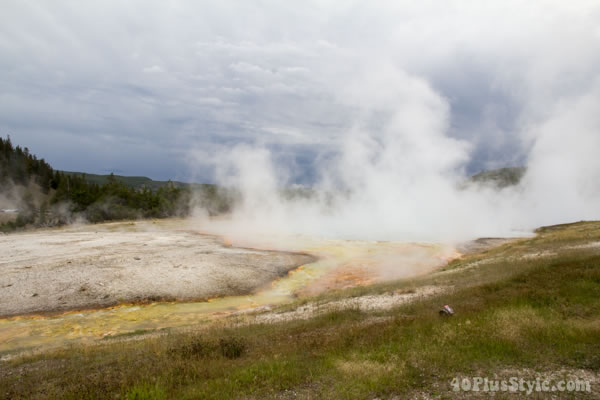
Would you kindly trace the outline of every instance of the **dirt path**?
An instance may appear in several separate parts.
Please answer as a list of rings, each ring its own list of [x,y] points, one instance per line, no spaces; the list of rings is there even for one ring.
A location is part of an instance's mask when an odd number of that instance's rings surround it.
[[[226,247],[218,237],[201,234],[187,227],[183,221],[165,220],[77,226],[0,236],[0,316],[61,311],[111,306],[119,303],[142,302],[157,300],[193,300],[250,293],[300,265],[314,261],[314,257],[301,254]]]

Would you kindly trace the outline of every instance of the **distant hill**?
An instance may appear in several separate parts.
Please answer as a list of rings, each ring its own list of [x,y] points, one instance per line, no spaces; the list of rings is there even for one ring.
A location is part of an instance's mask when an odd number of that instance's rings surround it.
[[[526,171],[526,167],[509,167],[492,170],[483,171],[471,177],[471,181],[478,183],[489,184],[493,185],[499,188],[502,188],[519,184]]]
[[[146,188],[154,190],[162,187],[166,187],[170,183],[177,187],[187,187],[192,185],[187,183],[175,181],[156,181],[144,176],[129,176],[113,175],[116,181],[134,189],[139,189]],[[109,183],[110,174],[102,175],[79,172],[67,171],[59,171],[66,175],[73,176],[84,176],[86,181],[91,184],[104,185]]]

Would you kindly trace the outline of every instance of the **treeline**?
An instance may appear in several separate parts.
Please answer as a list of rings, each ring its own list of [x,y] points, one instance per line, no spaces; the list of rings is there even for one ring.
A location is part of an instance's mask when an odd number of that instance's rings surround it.
[[[190,191],[170,184],[155,190],[144,187],[139,189],[130,187],[120,182],[111,173],[108,183],[101,185],[88,182],[85,175],[68,175],[58,171],[55,175],[56,188],[53,192],[49,202],[50,205],[69,204],[69,214],[80,216],[91,222],[100,222],[108,220],[144,218],[159,218],[180,215],[188,215],[189,209]]]
[[[85,175],[66,174],[55,170],[46,162],[31,154],[28,149],[13,145],[9,136],[5,139],[0,138],[0,194],[19,206],[16,219],[0,224],[0,230],[8,231],[29,225],[36,226],[49,226],[65,224],[79,218],[92,222],[100,222],[109,220],[179,216],[187,215],[190,211],[192,192],[189,188],[178,187],[170,182],[166,185],[154,190],[146,187],[134,188],[119,182],[111,173],[106,184],[100,185],[88,182]],[[223,202],[216,193],[208,202],[218,204]],[[218,211],[226,211],[228,206],[218,206]]]
[[[0,184],[4,187],[10,183],[17,185],[27,186],[32,182],[37,183],[44,193],[48,193],[51,188],[56,188],[57,184],[54,179],[55,173],[49,164],[42,159],[37,159],[36,155],[31,155],[27,147],[23,148],[19,146],[14,147],[11,142],[10,137],[4,139],[0,137]]]

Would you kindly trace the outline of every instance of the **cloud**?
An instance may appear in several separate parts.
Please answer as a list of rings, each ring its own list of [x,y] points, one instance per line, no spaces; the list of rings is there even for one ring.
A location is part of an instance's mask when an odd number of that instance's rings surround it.
[[[163,70],[160,66],[156,65],[155,65],[148,67],[144,67],[142,70],[142,72],[147,73],[158,73],[163,72]]]
[[[27,146],[56,165],[93,172],[115,167],[135,175],[150,174],[163,179],[192,176],[211,180],[210,171],[189,171],[178,155],[193,146],[208,148],[254,143],[273,152],[274,163],[284,163],[295,155],[307,161],[340,156],[340,140],[349,134],[375,148],[381,140],[363,133],[381,129],[434,129],[443,132],[443,136],[405,145],[425,151],[418,146],[460,144],[460,154],[449,156],[444,165],[473,172],[483,168],[531,161],[543,142],[535,131],[546,125],[561,103],[597,95],[589,87],[600,71],[599,6],[595,1],[560,2],[556,1],[377,1],[364,4],[316,0],[291,7],[272,0],[240,2],[145,1],[82,3],[58,0],[50,4],[7,0],[0,17],[0,132]],[[407,120],[390,115],[423,112],[405,96],[423,95],[424,107],[436,117]],[[77,158],[65,151],[73,137],[96,152],[94,158]],[[290,164],[305,171],[291,176],[317,176],[315,163]],[[116,152],[114,146],[103,146],[109,136],[124,151]],[[398,104],[408,108],[398,112]],[[409,85],[404,92],[399,85]]]

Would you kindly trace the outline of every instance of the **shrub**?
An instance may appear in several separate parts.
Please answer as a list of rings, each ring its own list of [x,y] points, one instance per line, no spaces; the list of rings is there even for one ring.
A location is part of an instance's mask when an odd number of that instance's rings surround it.
[[[224,338],[220,339],[219,344],[221,354],[225,357],[229,359],[236,359],[242,356],[242,355],[246,349],[246,345],[241,339],[232,337],[230,338]]]

